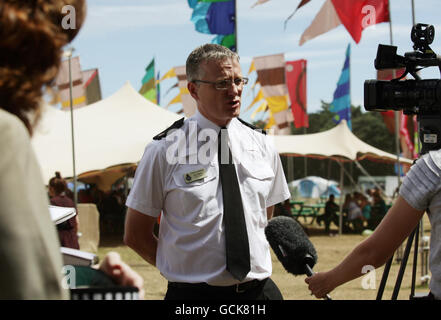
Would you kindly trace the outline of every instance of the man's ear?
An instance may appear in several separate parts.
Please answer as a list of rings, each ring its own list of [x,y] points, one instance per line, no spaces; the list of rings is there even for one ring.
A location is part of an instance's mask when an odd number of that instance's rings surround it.
[[[197,91],[198,87],[196,83],[192,82],[188,82],[187,85],[188,90],[191,96],[197,101],[198,101],[198,95]]]

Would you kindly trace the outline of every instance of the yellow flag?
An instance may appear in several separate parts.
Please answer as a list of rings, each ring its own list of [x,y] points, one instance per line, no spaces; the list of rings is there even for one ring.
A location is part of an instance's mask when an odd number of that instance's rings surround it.
[[[167,108],[172,104],[173,104],[177,103],[182,102],[181,96],[181,92],[180,94],[178,94],[175,98],[170,101],[166,107]]]
[[[259,91],[252,102],[245,111],[246,111],[250,110],[253,105],[259,101],[263,99],[264,99],[263,91],[260,89]]]
[[[261,112],[265,112],[267,108],[267,103],[265,100],[252,114],[250,117],[252,118],[250,119],[254,119],[257,114]]]
[[[168,78],[176,77],[176,74],[174,68],[171,69],[165,74],[163,76],[159,81],[161,81],[167,78]]]
[[[251,64],[249,69],[248,74],[248,76],[251,72],[256,70],[254,63],[254,59]]]
[[[277,113],[284,110],[288,109],[288,97],[285,95],[281,96],[278,96],[266,97],[269,107],[272,113]]]

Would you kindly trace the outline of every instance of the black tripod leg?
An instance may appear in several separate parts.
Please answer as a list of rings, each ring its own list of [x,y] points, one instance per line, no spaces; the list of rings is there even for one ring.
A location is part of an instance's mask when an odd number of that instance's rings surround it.
[[[408,258],[409,256],[412,243],[414,237],[416,232],[416,228],[410,235],[408,239],[403,257],[403,259],[401,262],[399,273],[398,275],[391,300],[396,300],[399,292],[402,280],[407,263]]]
[[[376,300],[381,300],[384,291],[388,276],[393,260],[393,254],[392,256],[388,261],[383,272],[382,278],[380,284],[380,286],[378,290]]]
[[[421,222],[422,221],[420,221],[415,230],[415,236],[414,251],[414,255],[412,273],[412,279],[411,288],[410,299],[414,299],[413,298],[415,294],[415,284],[416,280],[417,264],[417,259],[419,243],[419,230]]]

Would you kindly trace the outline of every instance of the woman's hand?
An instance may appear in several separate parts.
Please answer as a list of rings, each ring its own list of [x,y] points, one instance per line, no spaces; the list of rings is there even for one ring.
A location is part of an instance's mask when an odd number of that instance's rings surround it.
[[[325,298],[325,296],[335,288],[330,281],[331,279],[328,272],[322,272],[320,273],[315,273],[315,274],[311,276],[306,278],[305,281],[308,285],[308,287],[312,294],[316,296],[318,298]]]
[[[104,272],[115,281],[118,285],[125,286],[132,286],[138,288],[139,292],[139,299],[144,299],[144,281],[142,277],[121,260],[121,258],[119,254],[115,252],[109,252],[104,258],[98,269]]]

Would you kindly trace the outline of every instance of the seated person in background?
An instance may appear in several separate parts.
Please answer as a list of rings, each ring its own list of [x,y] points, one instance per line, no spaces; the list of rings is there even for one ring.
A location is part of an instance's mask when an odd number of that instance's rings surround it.
[[[73,200],[66,195],[67,185],[66,181],[61,176],[59,172],[56,172],[54,177],[49,180],[49,188],[50,204],[55,206],[64,207],[68,207],[72,208],[75,207]],[[75,216],[57,226],[58,234],[61,246],[76,249],[80,249],[78,239],[78,215]]]
[[[354,196],[358,205],[361,209],[362,210],[362,214],[365,220],[369,223],[371,216],[371,203],[367,197],[361,193],[357,192],[354,192]]]
[[[364,219],[361,208],[357,205],[356,201],[352,195],[351,194],[347,194],[345,200],[345,202],[343,208],[346,210],[347,214],[347,224],[352,224],[353,226],[353,231],[357,233],[361,232],[363,228],[363,223]]]
[[[375,189],[373,193],[373,202],[371,212],[371,228],[374,229],[377,227],[385,215],[387,211],[386,204],[384,200],[381,195],[381,191],[379,189]]]
[[[335,222],[334,223],[338,228],[339,224],[339,219],[337,215],[338,210],[339,212],[339,207],[335,202],[335,198],[334,194],[330,194],[329,198],[325,205],[325,213],[322,215],[317,217],[317,222],[320,226],[321,225],[321,221],[324,221],[325,227],[325,232],[329,234],[330,228],[330,226],[331,222]]]

